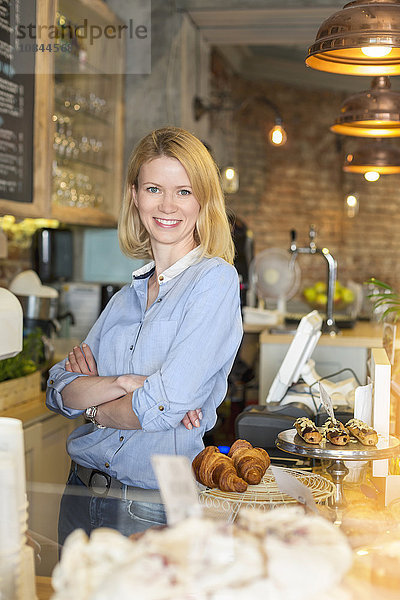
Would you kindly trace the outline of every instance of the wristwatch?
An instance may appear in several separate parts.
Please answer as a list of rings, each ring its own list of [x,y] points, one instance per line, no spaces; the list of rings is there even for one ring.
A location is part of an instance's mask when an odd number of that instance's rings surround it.
[[[97,428],[102,429],[106,427],[97,422],[96,417],[98,406],[91,406],[86,409],[84,415],[86,420],[91,421]]]

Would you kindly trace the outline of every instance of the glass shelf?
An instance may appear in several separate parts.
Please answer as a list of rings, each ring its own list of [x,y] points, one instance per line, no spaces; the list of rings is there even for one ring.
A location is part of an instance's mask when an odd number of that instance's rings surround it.
[[[57,154],[56,153],[55,158],[58,165],[67,167],[74,166],[80,166],[80,165],[98,170],[102,172],[110,172],[110,168],[102,165],[79,159],[71,158],[67,157],[63,157]]]
[[[87,110],[83,109],[75,110],[66,106],[64,101],[56,97],[55,100],[55,104],[56,108],[60,110],[64,115],[68,116],[72,119],[78,118],[88,118],[104,125],[108,127],[112,127],[112,123],[105,118]]]

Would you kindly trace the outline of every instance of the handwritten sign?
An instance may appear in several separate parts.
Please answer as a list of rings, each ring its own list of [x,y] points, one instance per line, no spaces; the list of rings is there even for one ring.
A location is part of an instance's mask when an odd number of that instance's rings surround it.
[[[295,477],[288,472],[277,467],[271,466],[271,469],[278,487],[281,492],[290,496],[314,512],[318,512],[311,490]]]
[[[191,464],[187,457],[183,456],[167,455],[154,455],[151,460],[159,485],[162,498],[166,511],[168,524],[172,525],[190,516],[201,512],[201,507],[198,500],[198,490],[192,473]]]
[[[320,382],[319,384],[320,396],[321,402],[327,413],[334,423],[336,423],[336,419],[334,414],[332,400],[328,393],[324,387]]]

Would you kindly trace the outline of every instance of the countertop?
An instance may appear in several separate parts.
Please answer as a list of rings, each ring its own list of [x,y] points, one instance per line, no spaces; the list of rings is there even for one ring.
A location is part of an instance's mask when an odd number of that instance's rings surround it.
[[[15,418],[21,420],[25,428],[45,419],[53,417],[55,413],[49,410],[45,404],[45,392],[39,392],[33,399],[5,410],[0,411],[0,417]],[[79,344],[78,339],[72,338],[56,338],[52,340],[55,352],[52,362],[54,364],[63,359],[74,346]]]
[[[344,347],[360,347],[365,348],[382,347],[382,332],[383,328],[382,324],[364,321],[356,322],[354,327],[350,329],[342,329],[337,336],[321,335],[317,345],[323,346]],[[263,329],[260,335],[260,344],[290,344],[293,338],[293,334],[271,334],[268,329]],[[398,326],[395,348],[400,348],[400,331]]]
[[[9,409],[0,412],[0,417],[15,418],[21,420],[25,428],[45,419],[52,417],[55,413],[49,411],[45,404],[45,392],[41,392],[37,397],[27,402],[15,406]]]

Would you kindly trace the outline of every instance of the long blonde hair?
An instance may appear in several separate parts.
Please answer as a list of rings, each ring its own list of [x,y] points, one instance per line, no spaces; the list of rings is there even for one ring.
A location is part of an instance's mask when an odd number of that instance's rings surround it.
[[[145,163],[161,156],[176,158],[184,167],[189,178],[194,194],[200,205],[200,209],[196,225],[195,237],[202,249],[202,256],[212,257],[219,256],[232,264],[234,256],[234,248],[217,166],[209,152],[201,141],[186,130],[171,126],[155,130],[143,138],[134,149],[129,160],[123,200],[120,213],[118,228],[119,241],[122,251],[131,258],[147,258],[152,255],[149,236],[141,221],[133,199],[132,187],[138,188],[138,178],[140,169]]]

